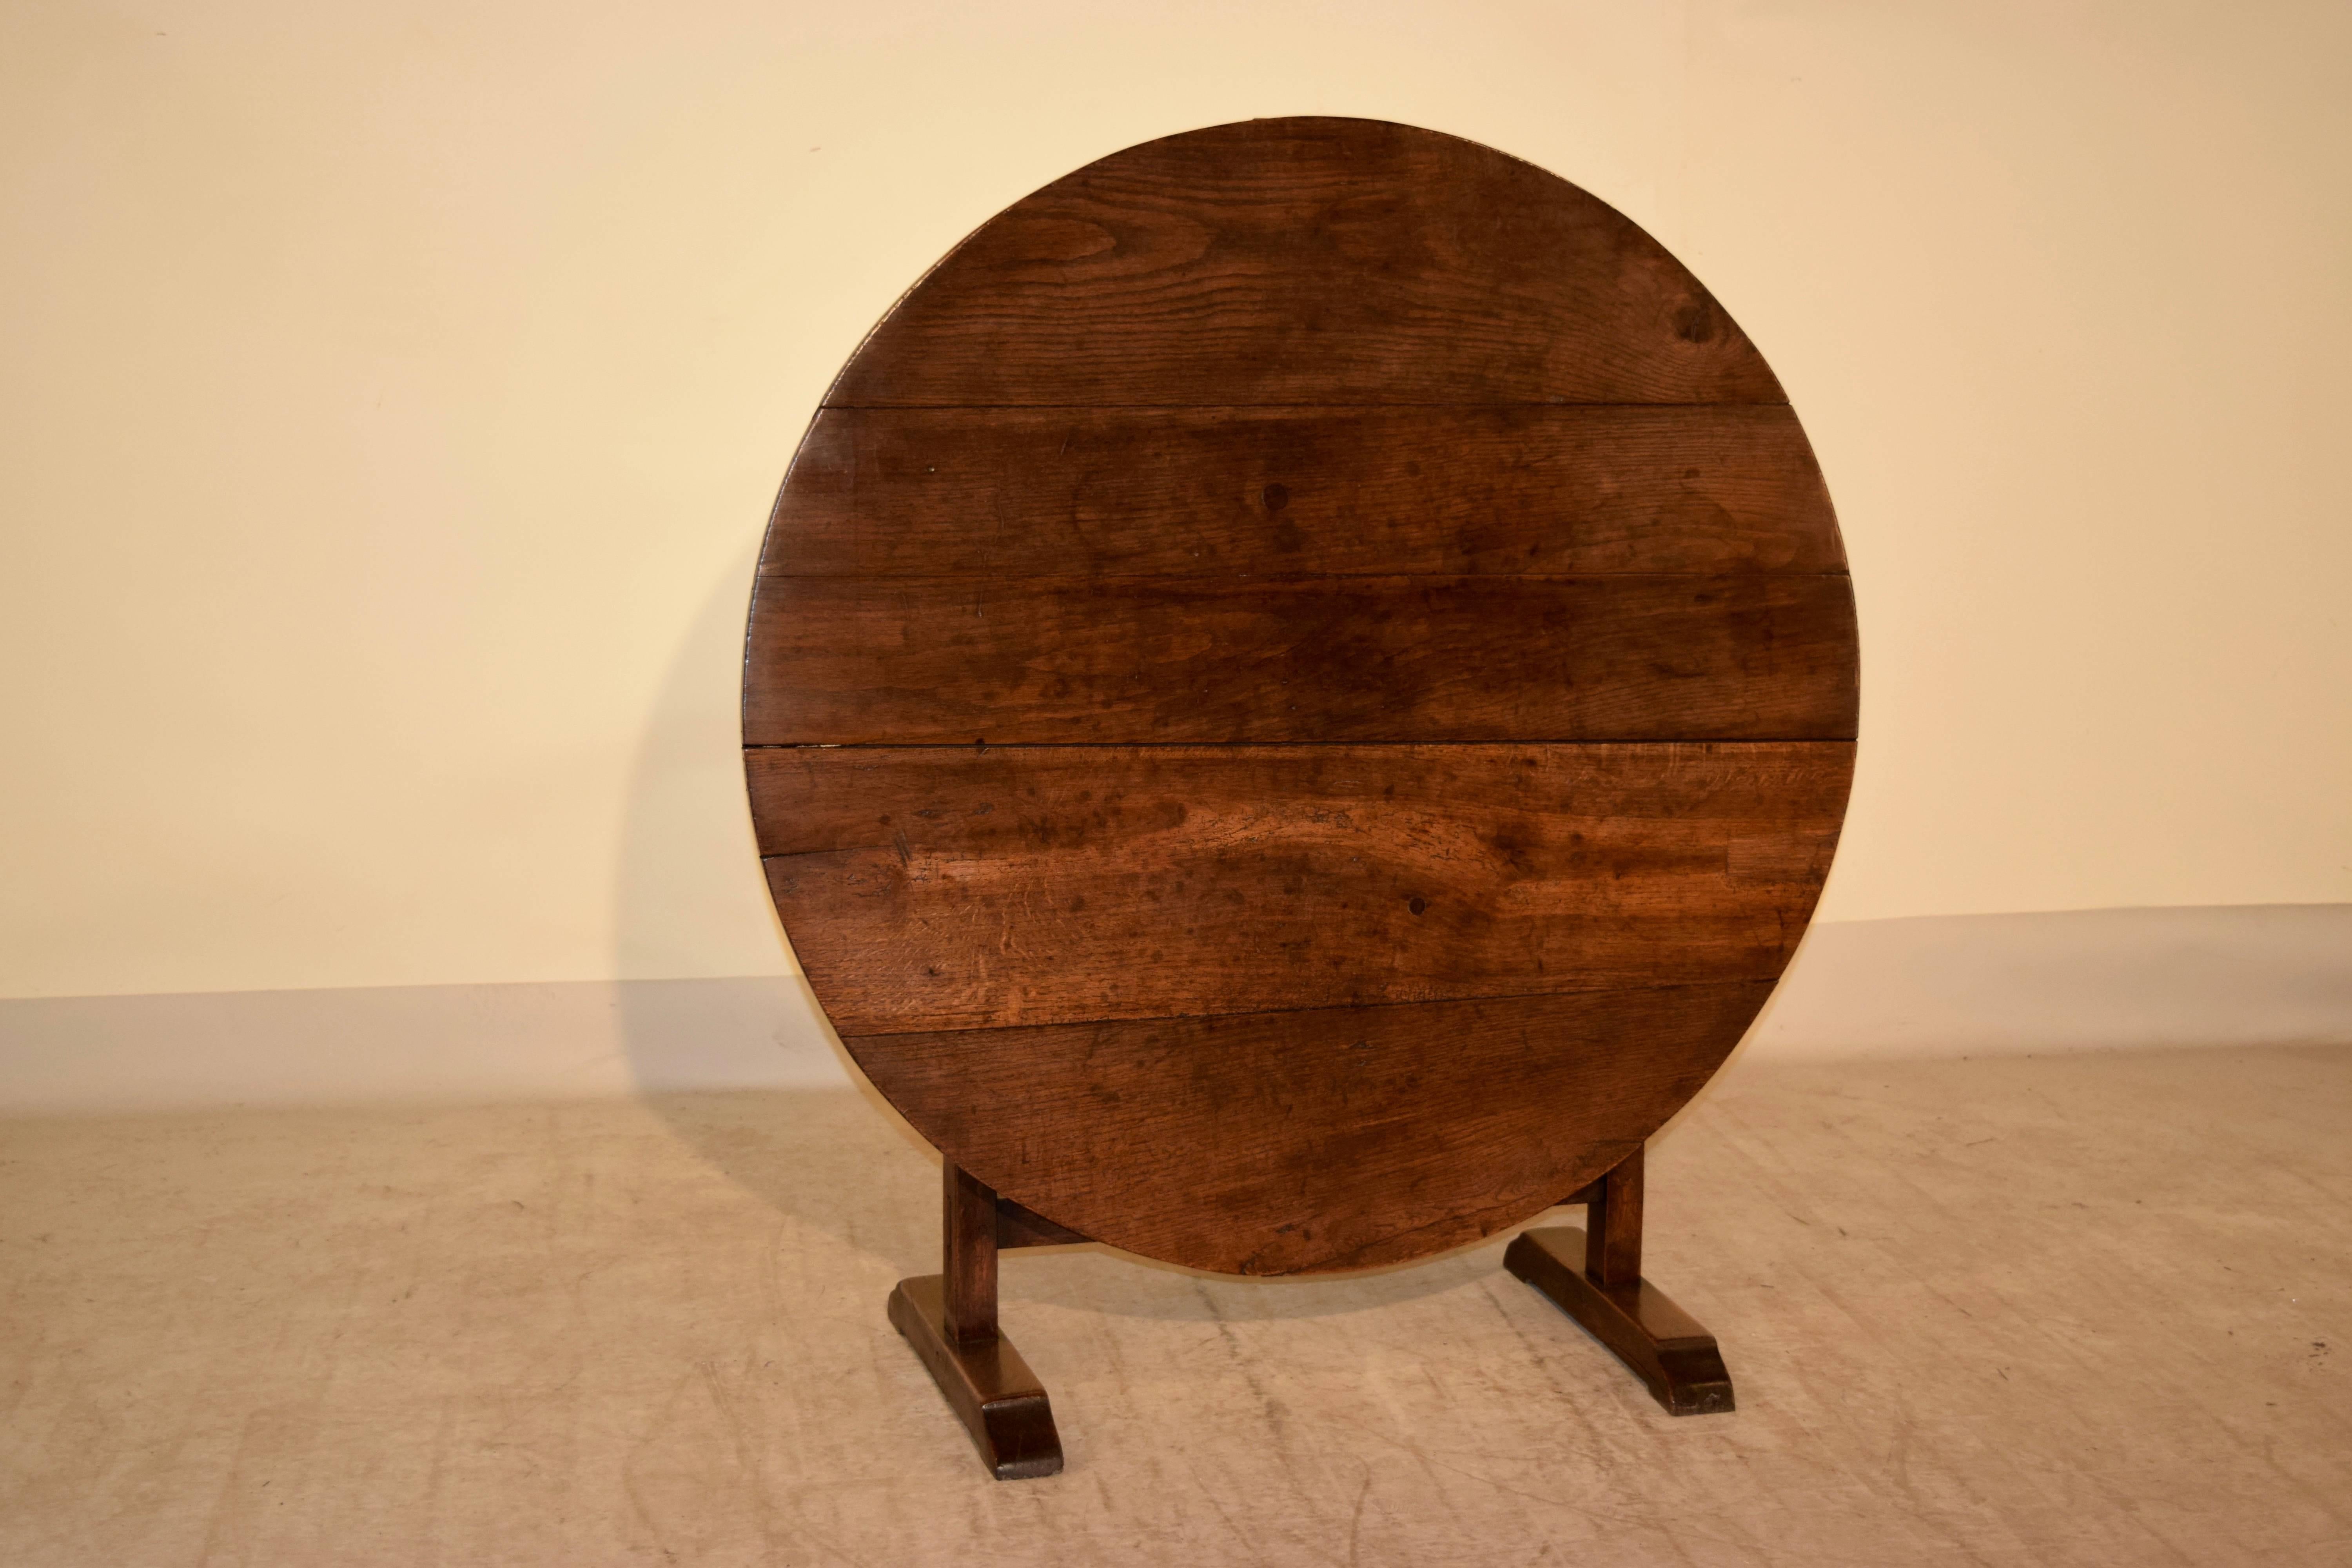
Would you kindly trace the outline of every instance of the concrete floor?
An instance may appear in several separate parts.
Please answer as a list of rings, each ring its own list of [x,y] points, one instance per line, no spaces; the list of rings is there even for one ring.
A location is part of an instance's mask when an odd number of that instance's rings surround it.
[[[936,1167],[874,1108],[850,1092],[761,1093],[524,1108],[210,1114],[0,1125],[0,1563],[15,1564],[1187,1563],[2352,1563],[2352,1049],[2276,1050],[1737,1068],[1653,1150],[1648,1273],[1719,1334],[1739,1393],[1737,1415],[1670,1420],[1605,1352],[1498,1266],[1501,1242],[1398,1273],[1315,1282],[1213,1281],[1084,1248],[1007,1259],[1007,1328],[1052,1392],[1070,1463],[1056,1479],[994,1483],[881,1310],[895,1278],[934,1268]]]

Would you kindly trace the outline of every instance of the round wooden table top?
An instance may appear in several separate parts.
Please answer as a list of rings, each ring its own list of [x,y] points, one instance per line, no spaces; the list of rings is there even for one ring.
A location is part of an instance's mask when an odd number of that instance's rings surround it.
[[[777,909],[817,997],[873,1085],[953,1163],[1052,1222],[1140,1255],[1215,1271],[1280,1275],[1390,1264],[1475,1241],[1555,1204],[1642,1145],[1714,1072],[1758,1012],[1804,931],[1836,842],[1853,764],[1858,656],[1849,578],[1823,480],[1776,379],[1745,335],[1685,268],[1621,214],[1552,174],[1472,142],[1376,121],[1283,119],[1224,125],[1129,148],[1024,198],[958,246],[891,311],[839,375],[793,461],[760,563],[747,653],[743,739],[757,833]]]

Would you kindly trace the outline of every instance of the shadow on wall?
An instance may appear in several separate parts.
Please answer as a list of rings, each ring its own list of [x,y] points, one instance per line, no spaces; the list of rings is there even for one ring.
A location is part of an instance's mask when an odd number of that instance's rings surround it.
[[[621,1042],[631,1081],[645,1095],[706,1089],[846,1088],[860,1082],[803,978],[768,900],[750,819],[740,756],[740,706],[741,653],[755,555],[749,550],[732,561],[707,593],[661,682],[629,782],[618,853],[614,971],[624,976],[663,974],[695,978],[623,980],[614,989]]]
[[[838,1183],[904,1184],[910,1163],[938,1159],[858,1074],[815,1001],[767,900],[743,784],[740,721],[741,656],[757,548],[738,554],[704,596],[657,689],[625,801],[618,859],[614,971],[624,976],[668,973],[688,979],[623,979],[613,989],[616,1030],[630,1081],[690,1147],[773,1208],[845,1235],[856,1205],[829,1190]],[[772,972],[711,975],[728,955]],[[712,1096],[724,1091],[738,1111],[721,1112]]]

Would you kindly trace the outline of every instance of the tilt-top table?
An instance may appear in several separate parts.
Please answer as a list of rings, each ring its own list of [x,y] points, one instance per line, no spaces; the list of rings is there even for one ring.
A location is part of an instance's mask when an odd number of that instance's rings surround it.
[[[814,992],[865,1075],[945,1157],[944,1273],[902,1282],[888,1307],[1001,1478],[1052,1474],[1062,1459],[1046,1397],[995,1323],[1000,1249],[1088,1239],[1201,1270],[1281,1276],[1397,1264],[1475,1242],[1564,1202],[1587,1204],[1588,1228],[1526,1232],[1505,1262],[1613,1349],[1677,1415],[1732,1408],[1716,1342],[1639,1275],[1643,1142],[1706,1082],[1755,1017],[1805,929],[1837,839],[1854,756],[1858,650],[1849,578],[1824,483],[1778,382],[1746,336],[1685,268],[1622,215],[1550,174],[1468,142],[1381,121],[1290,118],[1218,126],[1116,153],[1014,204],[955,248],[894,308],[838,376],[791,467],[761,559],[747,647],[743,742],[757,834],[776,906]]]

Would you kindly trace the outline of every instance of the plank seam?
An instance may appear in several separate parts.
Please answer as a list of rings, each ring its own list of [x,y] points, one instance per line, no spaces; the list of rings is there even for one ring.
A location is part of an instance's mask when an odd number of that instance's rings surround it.
[[[1093,1028],[1111,1025],[1186,1022],[1220,1018],[1265,1017],[1296,1014],[1354,1012],[1368,1010],[1505,1002],[1559,996],[1721,990],[1778,985],[1779,973],[1727,980],[1643,984],[1606,984],[1504,994],[1431,997],[1397,1001],[1331,1004],[1293,1007],[1254,1008],[1206,1013],[1170,1013],[1031,1024],[1005,1024],[848,1033],[835,1026],[835,1032],[844,1041],[904,1038],[952,1034],[988,1034],[1019,1030]]]
[[[1012,404],[820,403],[818,408],[851,411],[934,412],[1117,412],[1131,410],[1191,411],[1299,409],[1346,412],[1366,409],[1703,409],[1791,408],[1789,402],[1665,401],[1658,402],[1542,400],[1489,401],[1468,402],[1423,401],[1420,402],[1115,403],[1017,403]]]
[[[1851,580],[1851,571],[1785,571],[1770,569],[1742,571],[1593,571],[1551,574],[1410,571],[1335,571],[1291,574],[1240,573],[1173,573],[1009,574],[996,576],[976,572],[897,574],[872,571],[824,572],[771,570],[763,565],[755,574],[761,581],[853,582],[909,584],[952,582],[1055,584],[1171,583],[1176,584],[1240,583],[1293,584],[1336,581],[1395,579],[1473,582],[1570,583],[1604,579],[1714,580],[1730,583]]]
[[[1349,402],[1187,403],[1016,403],[1013,404],[862,402],[849,403],[822,402],[818,410],[915,412],[1087,412],[1304,409],[1343,411],[1363,409],[1533,409],[1791,408],[1793,404],[1784,399],[1728,402],[1721,400],[1633,402],[1556,399],[1502,401]]]
[[[743,751],[834,749],[869,751],[939,751],[982,752],[1053,750],[1141,751],[1339,748],[1391,749],[1437,747],[1563,747],[1710,745],[1729,747],[1805,746],[1853,746],[1857,736],[1811,736],[1783,737],[1713,737],[1548,739],[1523,738],[1470,741],[1446,740],[1249,741],[1229,742],[1205,741],[1161,742],[1129,741],[985,742],[743,742]]]

